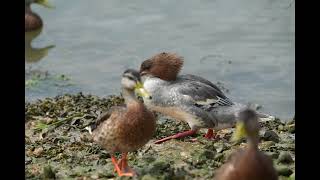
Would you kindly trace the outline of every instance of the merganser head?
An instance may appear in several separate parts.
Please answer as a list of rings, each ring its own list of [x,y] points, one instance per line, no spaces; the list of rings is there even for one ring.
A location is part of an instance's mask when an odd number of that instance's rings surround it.
[[[170,81],[175,80],[183,65],[183,57],[179,56],[175,53],[169,53],[163,52],[158,54],[157,54],[152,57],[151,58],[144,61],[141,65],[140,70],[140,74],[141,76],[146,75],[151,75],[167,81]]]

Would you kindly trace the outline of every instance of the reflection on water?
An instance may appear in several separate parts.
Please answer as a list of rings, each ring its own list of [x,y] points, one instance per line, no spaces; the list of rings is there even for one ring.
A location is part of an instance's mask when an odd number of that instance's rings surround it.
[[[55,47],[55,45],[50,45],[43,47],[39,48],[37,47],[33,47],[32,44],[33,39],[34,39],[40,35],[42,31],[42,28],[39,29],[34,31],[29,32],[25,32],[25,61],[28,63],[35,63],[39,61],[48,55],[49,50]]]

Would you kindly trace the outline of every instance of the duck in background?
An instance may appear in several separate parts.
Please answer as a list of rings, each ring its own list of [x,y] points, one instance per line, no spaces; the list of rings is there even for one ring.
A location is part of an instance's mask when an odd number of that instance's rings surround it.
[[[53,8],[53,6],[49,4],[47,0],[25,0],[25,32],[33,31],[38,29],[42,28],[43,24],[43,22],[40,16],[37,14],[33,12],[32,13],[31,7],[30,7],[32,3],[35,3],[43,6],[49,8]]]
[[[31,44],[33,39],[34,39],[41,34],[43,25],[43,22],[40,16],[32,11],[30,7],[32,3],[35,3],[43,6],[49,8],[53,8],[53,6],[49,4],[47,0],[25,0],[25,58],[27,63],[34,63],[39,61],[43,58],[48,55],[49,50],[55,47],[55,45],[51,45],[41,48],[33,48]]]
[[[140,81],[140,77],[139,72],[131,69],[128,69],[123,73],[121,82],[122,86],[122,95],[125,100],[125,106],[115,106],[98,118],[94,124],[87,128],[89,132],[93,136],[93,140],[110,153],[112,161],[119,176],[132,176],[136,173],[128,166],[127,159],[127,153],[137,150],[148,142],[154,134],[156,129],[156,121],[154,116],[135,95],[136,92],[146,99],[151,98],[144,89]],[[114,155],[117,152],[122,152],[122,159],[118,162]]]
[[[266,155],[258,149],[259,137],[259,128],[258,117],[255,111],[250,109],[247,109],[239,113],[239,120],[236,126],[236,130],[232,138],[233,141],[237,141],[245,137],[247,138],[247,147],[243,149],[236,152],[229,157],[229,161],[223,165],[218,169],[214,179],[219,180],[278,180],[278,175],[273,165],[271,158]]]
[[[189,74],[183,75],[178,75],[183,65],[183,58],[174,53],[170,53],[162,52],[146,60],[141,64],[140,71],[141,78],[145,88],[153,98],[149,99],[144,98],[144,102],[147,107],[152,110],[182,121],[187,122],[191,129],[191,130],[173,135],[156,141],[155,143],[161,143],[168,140],[179,138],[195,134],[200,128],[208,128],[208,132],[204,136],[209,139],[216,139],[216,131],[234,126],[239,112],[248,106],[243,104],[232,102],[216,85],[201,77]],[[259,117],[266,118],[273,118],[273,117],[259,112]]]

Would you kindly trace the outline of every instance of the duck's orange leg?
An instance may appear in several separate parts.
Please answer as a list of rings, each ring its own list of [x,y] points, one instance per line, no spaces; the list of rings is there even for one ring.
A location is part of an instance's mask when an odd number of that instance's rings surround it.
[[[115,155],[111,155],[111,159],[114,166],[115,166],[115,170],[116,170],[119,176],[134,176],[135,174],[135,173],[132,169],[128,167],[126,156],[127,156],[127,153],[123,153],[122,159],[118,162],[117,162],[117,159],[113,156]],[[118,163],[120,164],[120,168],[118,164]]]
[[[209,128],[207,132],[204,136],[206,138],[212,140],[210,139],[214,139],[218,138],[217,133],[213,131],[214,130]]]
[[[127,159],[127,153],[122,153],[121,166],[121,171],[125,173],[132,173],[133,176],[134,174],[135,176],[136,172],[128,166]]]
[[[189,136],[195,134],[196,134],[197,130],[190,130],[188,131],[187,131],[173,135],[162,139],[156,141],[155,144],[159,144],[166,141],[173,139],[181,138],[184,137]]]
[[[117,164],[121,171],[122,159],[121,159],[117,161]],[[117,172],[116,168],[114,168],[114,172]]]

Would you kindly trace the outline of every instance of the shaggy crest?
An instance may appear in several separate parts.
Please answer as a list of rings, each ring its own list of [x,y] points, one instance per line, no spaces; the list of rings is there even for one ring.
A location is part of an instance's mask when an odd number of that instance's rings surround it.
[[[169,53],[163,52],[158,54],[157,54],[152,57],[151,58],[146,60],[141,64],[140,71],[141,74],[151,74],[164,80],[169,81],[175,80],[183,65],[183,57],[179,56],[175,53]]]

